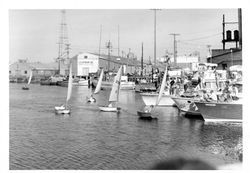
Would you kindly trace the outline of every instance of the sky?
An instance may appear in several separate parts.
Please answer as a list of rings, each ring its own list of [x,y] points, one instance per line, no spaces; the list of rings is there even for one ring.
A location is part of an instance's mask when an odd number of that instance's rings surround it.
[[[67,31],[71,50],[70,55],[71,57],[81,52],[98,52],[99,48],[100,32],[100,27],[102,24],[101,45],[101,53],[107,54],[108,50],[105,47],[106,42],[111,41],[113,47],[112,52],[113,55],[118,55],[118,26],[119,24],[120,56],[122,51],[128,53],[130,49],[139,59],[141,56],[141,45],[144,44],[144,58],[153,60],[154,52],[154,11],[149,9],[99,9],[95,10],[89,9],[66,9],[66,15]],[[203,60],[207,55],[208,50],[207,45],[211,45],[212,50],[222,48],[222,15],[225,14],[226,22],[238,22],[238,9],[219,9],[161,9],[157,11],[156,20],[156,43],[157,47],[156,50],[157,58],[164,56],[166,51],[173,53],[173,37],[171,33],[181,34],[176,37],[177,41],[177,45],[178,55],[188,55],[195,51],[199,51]],[[58,57],[58,39],[60,31],[59,26],[62,17],[61,10],[41,10],[43,9],[35,10],[30,9],[26,10],[9,10],[9,41],[10,46],[9,53],[11,64],[19,59],[28,59],[29,61],[52,62]],[[229,25],[225,28],[232,30],[238,29],[238,25]],[[234,46],[228,44],[227,48]]]

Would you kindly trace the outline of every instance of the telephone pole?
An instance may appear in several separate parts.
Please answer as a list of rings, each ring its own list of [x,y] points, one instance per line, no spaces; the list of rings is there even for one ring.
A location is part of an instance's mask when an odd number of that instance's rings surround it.
[[[177,36],[181,35],[176,33],[172,33],[168,35],[173,35],[174,39],[174,54],[173,52],[174,56],[174,64],[176,67],[177,63],[177,47],[176,36]]]
[[[154,65],[156,65],[156,11],[161,9],[152,9],[154,12]]]
[[[206,58],[210,58],[210,63],[212,63],[211,50],[211,45],[207,45],[208,51],[208,57]]]

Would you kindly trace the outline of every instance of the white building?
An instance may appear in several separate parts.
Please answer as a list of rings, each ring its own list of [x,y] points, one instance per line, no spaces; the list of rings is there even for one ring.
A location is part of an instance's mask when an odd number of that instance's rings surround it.
[[[110,71],[117,72],[119,68],[121,65],[125,65],[127,67],[123,70],[127,71],[124,73],[129,73],[131,74],[135,72],[139,72],[140,68],[140,62],[138,61],[134,58],[124,58],[111,55],[110,56],[106,55],[100,55],[93,53],[83,53],[75,55],[71,60],[72,64],[73,71],[72,69],[72,74],[75,76],[89,76],[89,74],[97,73],[100,68],[104,69],[105,72]]]
[[[88,76],[90,72],[91,73],[96,73],[98,71],[99,67],[99,57],[96,55],[88,53],[81,53],[83,54],[79,54],[73,57],[71,61],[72,61],[72,74],[75,76]]]

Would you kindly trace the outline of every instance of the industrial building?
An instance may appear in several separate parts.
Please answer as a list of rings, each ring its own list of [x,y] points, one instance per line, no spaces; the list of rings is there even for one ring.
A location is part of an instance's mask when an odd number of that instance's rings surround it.
[[[226,50],[220,49],[213,49],[212,52],[212,57],[210,57],[206,60],[211,63],[216,63],[218,65],[217,69],[225,70],[232,66],[237,65],[242,65],[242,50],[240,49],[224,49]]]
[[[135,59],[131,58],[125,58],[111,55],[107,55],[101,54],[101,55],[94,53],[83,53],[75,55],[71,60],[73,69],[71,73],[75,76],[88,76],[88,75],[97,73],[99,69],[104,69],[105,72],[114,72],[118,71],[119,67],[124,64],[124,73],[134,74],[135,73],[140,74],[141,72],[141,62]],[[151,72],[151,69],[152,65],[148,63],[143,63],[144,68],[143,73],[145,74]]]
[[[222,40],[223,48],[221,49],[212,49],[212,56],[207,58],[207,62],[214,63],[215,63],[219,66],[216,68],[224,70],[228,69],[232,66],[237,65],[242,65],[242,14],[241,9],[238,9],[238,21],[236,22],[227,22],[225,21],[225,17],[223,14],[223,20],[222,24],[223,28],[223,36]],[[233,30],[232,32],[229,28],[226,32],[226,26],[229,25],[236,25],[238,26],[238,30]],[[235,46],[230,48],[226,48],[226,43],[231,43],[235,44]]]
[[[18,79],[23,80],[28,78],[32,70],[32,72],[33,78],[39,80],[42,78],[44,78],[52,76],[58,73],[58,64],[56,63],[50,63],[32,62],[28,62],[28,60],[24,59],[19,59],[18,61],[9,65],[9,76],[10,80],[16,80]]]

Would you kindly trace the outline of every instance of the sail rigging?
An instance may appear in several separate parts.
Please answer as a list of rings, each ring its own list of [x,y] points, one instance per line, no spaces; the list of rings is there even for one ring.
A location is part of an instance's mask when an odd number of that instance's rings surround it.
[[[31,81],[32,77],[32,70],[31,70],[28,82],[27,84],[29,85]]]
[[[66,105],[69,100],[71,96],[72,88],[72,81],[73,83],[72,74],[72,64],[70,64],[69,76],[68,83],[68,89],[67,94]]]
[[[95,89],[94,94],[97,94],[101,89],[101,85],[103,77],[104,71],[103,73],[103,69],[102,69],[98,82],[98,83]]]
[[[166,81],[167,73],[168,70],[167,65],[166,67],[162,81],[159,94],[157,100],[156,99],[156,104],[154,105],[158,105],[160,101],[164,90],[166,85]]]
[[[118,101],[120,86],[121,74],[122,70],[122,66],[121,66],[118,71],[114,79],[114,81],[112,87],[111,94],[110,92],[109,102],[114,102]]]

